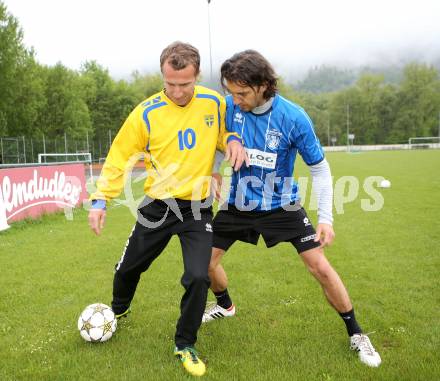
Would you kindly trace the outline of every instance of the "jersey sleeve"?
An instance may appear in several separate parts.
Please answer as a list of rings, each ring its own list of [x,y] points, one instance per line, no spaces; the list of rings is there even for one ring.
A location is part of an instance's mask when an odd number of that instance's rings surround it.
[[[296,116],[295,120],[293,121],[293,125],[289,135],[289,143],[293,146],[297,148],[305,163],[310,166],[320,163],[324,158],[324,152],[318,138],[315,133],[312,121],[306,113],[301,109]]]
[[[312,188],[316,195],[318,203],[318,223],[324,223],[332,225],[333,221],[332,209],[333,197],[333,187],[330,166],[325,158],[321,162],[315,165],[309,166],[310,172],[312,176]]]
[[[217,149],[223,152],[225,152],[227,144],[230,140],[237,140],[241,142],[241,137],[236,132],[227,130],[226,118],[227,120],[226,102],[223,96],[220,100],[220,104],[219,108],[220,110],[219,116],[220,114],[220,126],[219,135],[217,143]]]
[[[233,101],[231,96],[227,96],[225,99],[226,107],[226,113],[225,117],[226,121],[226,128],[228,132],[238,132],[234,129],[233,118],[234,111],[234,106]]]
[[[118,196],[121,192],[125,181],[126,169],[128,169],[138,161],[141,153],[144,153],[148,140],[148,132],[145,123],[142,118],[142,108],[138,106],[128,117],[116,136],[112,144],[109,152],[96,185],[98,190],[89,197],[93,200],[109,200]]]

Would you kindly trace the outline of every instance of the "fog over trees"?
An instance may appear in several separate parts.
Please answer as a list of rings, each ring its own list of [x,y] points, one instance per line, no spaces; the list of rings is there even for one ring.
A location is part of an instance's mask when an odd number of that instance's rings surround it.
[[[72,70],[59,63],[53,66],[42,65],[36,60],[34,51],[23,44],[23,34],[19,22],[0,0],[0,137],[17,136],[54,138],[66,134],[73,139],[96,138],[114,136],[131,110],[145,98],[162,89],[162,81],[159,73],[132,73],[131,78],[117,80],[111,77],[107,69],[95,61],[84,62],[79,70]],[[281,94],[302,106],[309,114],[314,122],[317,134],[323,144],[327,145],[332,137],[336,139],[335,144],[345,144],[347,115],[350,119],[350,132],[356,135],[355,144],[406,143],[411,136],[437,136],[439,131],[440,93],[439,60],[433,63],[412,60],[401,65],[364,66],[356,68],[345,68],[329,65],[313,66],[301,80],[289,81],[281,77],[279,89]]]

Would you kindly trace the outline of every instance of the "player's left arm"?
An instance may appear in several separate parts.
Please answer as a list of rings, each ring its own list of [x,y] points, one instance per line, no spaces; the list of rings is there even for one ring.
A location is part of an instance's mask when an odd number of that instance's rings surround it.
[[[292,139],[303,159],[309,167],[312,178],[312,190],[316,195],[318,203],[318,222],[315,241],[320,243],[322,248],[333,243],[334,237],[332,208],[333,198],[333,188],[331,172],[329,164],[325,158],[323,150],[314,130],[312,121],[302,109],[295,121],[295,127],[292,135]]]
[[[317,198],[318,204],[318,222],[315,241],[321,243],[321,247],[331,245],[334,239],[335,235],[332,224],[333,224],[332,206],[333,196],[333,188],[331,172],[329,164],[325,158],[322,161],[309,167],[312,178],[312,189]]]

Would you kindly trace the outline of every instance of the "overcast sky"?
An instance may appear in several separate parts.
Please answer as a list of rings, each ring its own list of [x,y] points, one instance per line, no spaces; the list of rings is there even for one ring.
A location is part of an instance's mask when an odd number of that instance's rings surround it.
[[[371,0],[367,1],[347,0],[307,0],[301,1],[263,0],[212,0],[209,6],[213,63],[215,70],[235,52],[249,48],[258,50],[271,60],[278,72],[289,77],[288,73],[303,71],[309,67],[324,64],[337,64],[346,66],[395,62],[404,56],[428,62],[440,56],[440,0]],[[73,69],[78,69],[85,60],[95,60],[108,69],[115,78],[126,77],[135,70],[142,72],[157,71],[159,55],[164,47],[174,40],[180,40],[191,43],[199,48],[202,58],[202,66],[205,76],[209,76],[208,0],[37,0],[3,0],[11,14],[17,17],[24,32],[24,41],[27,47],[34,47],[39,62],[52,65],[59,61]]]

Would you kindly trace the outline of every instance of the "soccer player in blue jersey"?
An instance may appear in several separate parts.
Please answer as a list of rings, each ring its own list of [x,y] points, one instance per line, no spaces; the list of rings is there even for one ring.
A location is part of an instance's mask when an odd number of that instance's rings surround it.
[[[239,168],[246,156],[239,138],[233,133],[225,132],[225,99],[216,92],[196,84],[200,66],[199,50],[188,44],[175,42],[163,50],[159,60],[164,82],[164,89],[140,103],[130,114],[113,142],[97,184],[97,190],[92,196],[92,208],[89,213],[89,223],[92,230],[99,235],[104,226],[106,202],[118,196],[123,188],[127,163],[140,153],[144,155],[148,176],[144,185],[145,199],[138,208],[137,221],[128,239],[121,258],[115,267],[112,308],[118,318],[127,315],[142,273],[146,271],[165,248],[173,235],[179,236],[182,249],[184,271],[181,281],[185,291],[180,304],[181,315],[177,323],[175,338],[175,354],[190,374],[201,377],[205,372],[205,365],[194,349],[205,306],[209,284],[208,267],[211,255],[212,233],[212,209],[207,200],[210,190],[210,181],[216,148],[225,151],[235,169]]]
[[[227,290],[227,276],[220,262],[224,254],[236,240],[256,244],[261,234],[268,248],[282,242],[289,242],[294,246],[307,268],[319,282],[329,303],[339,314],[345,323],[350,340],[350,348],[359,352],[360,361],[376,368],[382,360],[357,322],[349,296],[340,278],[324,255],[324,247],[331,244],[334,238],[332,207],[333,190],[330,168],[309,117],[302,108],[277,94],[277,78],[271,65],[261,54],[252,50],[247,50],[233,56],[224,62],[221,68],[221,83],[229,95],[226,99],[227,107],[226,118],[227,130],[236,132],[241,136],[250,161],[250,167],[244,166],[232,176],[231,188],[228,200],[213,220],[213,251],[209,271],[212,289],[218,302],[204,311],[203,323],[219,318],[235,316],[235,309]],[[318,223],[315,231],[305,211],[300,204],[298,186],[293,179],[294,166],[297,152],[309,167],[318,201]]]

